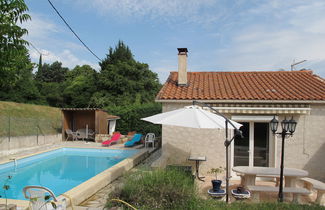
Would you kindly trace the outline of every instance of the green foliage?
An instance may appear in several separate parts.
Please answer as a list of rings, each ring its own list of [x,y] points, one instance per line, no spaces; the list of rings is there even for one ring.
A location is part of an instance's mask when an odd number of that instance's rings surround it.
[[[92,96],[97,90],[96,83],[97,79],[97,75],[96,71],[89,66],[88,65],[85,65],[81,66],[76,66],[73,70],[68,72],[67,74],[66,81],[66,85],[65,89],[63,93],[64,101],[65,105],[69,107],[89,107],[91,104],[91,100],[89,100]]]
[[[100,63],[101,69],[98,82],[99,88],[99,93],[97,93],[95,98],[92,99],[96,105],[101,105],[105,102],[104,106],[115,105],[121,105],[134,103],[137,94],[141,103],[145,103],[153,101],[160,88],[160,85],[158,79],[157,74],[150,70],[147,64],[141,63],[134,60],[131,52],[127,46],[126,46],[120,41],[113,51],[111,47],[106,58]],[[102,99],[104,97],[107,99]]]
[[[119,196],[119,199],[123,200],[141,209],[172,209],[176,206],[184,206],[187,202],[195,197],[195,186],[192,178],[185,173],[179,170],[158,170],[154,171],[141,171],[130,174],[127,178],[124,186]],[[111,203],[108,203],[109,206]]]
[[[226,169],[221,166],[217,167],[219,168],[211,168],[209,172],[207,173],[215,175],[216,179],[218,179],[217,176],[217,175],[221,173]]]
[[[64,103],[63,92],[65,88],[65,83],[47,82],[37,82],[37,85],[41,95],[42,95],[43,99],[45,102],[45,104],[56,107],[64,107],[65,105]]]
[[[119,62],[123,62],[134,61],[133,55],[132,54],[128,46],[127,46],[121,41],[120,40],[114,50],[111,46],[109,49],[109,54],[107,54],[107,58],[105,59],[101,62],[99,64],[101,68],[101,69],[105,69],[109,64],[116,64]]]
[[[55,63],[49,64],[45,64],[40,67],[36,74],[36,80],[42,82],[53,82],[60,83],[64,81],[65,81],[65,76],[69,69],[65,67],[62,67],[62,63],[57,61],[53,62]]]
[[[41,96],[33,79],[33,73],[32,73],[34,65],[30,61],[28,52],[26,48],[22,47],[20,51],[18,51],[16,55],[13,59],[14,65],[11,66],[11,73],[14,73],[14,80],[7,80],[7,85],[4,85],[0,90],[0,100],[6,100],[25,103],[40,103],[41,99]]]
[[[35,135],[38,133],[43,135],[60,133],[62,124],[61,113],[59,109],[51,107],[45,106],[34,105],[9,102],[0,102],[0,120],[1,124],[0,129],[0,136],[9,136],[9,127],[10,129],[10,136],[22,136]]]
[[[141,120],[141,118],[147,117],[156,114],[161,113],[161,105],[157,103],[138,104],[136,103],[128,105],[120,106],[110,106],[105,108],[110,113],[119,116],[121,119],[118,120],[116,130],[122,133],[126,133],[130,131],[136,131],[143,134],[149,133],[155,133],[157,137],[161,135],[161,126],[157,125]]]
[[[185,209],[194,210],[198,209],[211,210],[221,210],[225,209],[234,210],[261,210],[259,209],[268,210],[289,210],[293,209],[298,210],[320,210],[325,208],[318,205],[305,205],[289,203],[257,203],[235,202],[228,204],[225,202],[217,200],[212,198],[204,199],[197,194],[197,190],[193,181],[192,178],[185,173],[179,170],[166,170],[144,171],[139,170],[127,175],[125,178],[124,184],[120,192],[110,194],[106,207],[121,206],[126,207],[120,203],[111,201],[111,199],[119,199],[125,201],[138,209]]]
[[[25,48],[24,46],[28,42],[21,38],[29,32],[25,29],[20,27],[16,24],[24,22],[30,19],[29,15],[25,13],[28,9],[24,1],[25,0],[1,0],[0,3],[0,59],[0,87],[2,88],[8,86],[14,85],[17,80],[16,69],[17,56],[20,57],[22,53],[21,52]]]
[[[51,64],[46,64],[39,66],[38,70],[36,73],[35,79],[37,84],[38,89],[42,97],[40,101],[40,104],[47,104],[51,106],[60,107],[65,107],[64,97],[63,94],[67,84],[65,83],[67,72],[68,74],[69,69],[65,67],[62,67],[62,63],[57,61],[56,61]]]

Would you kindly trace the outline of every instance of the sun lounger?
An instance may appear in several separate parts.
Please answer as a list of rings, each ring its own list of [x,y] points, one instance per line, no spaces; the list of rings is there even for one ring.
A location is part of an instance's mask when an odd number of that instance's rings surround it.
[[[126,142],[124,145],[126,147],[131,147],[135,145],[137,143],[141,141],[142,134],[135,134],[131,140]]]
[[[120,139],[121,135],[120,133],[118,133],[114,134],[111,138],[112,139],[107,140],[103,142],[102,141],[102,146],[109,146],[113,144],[114,143],[115,143]]]

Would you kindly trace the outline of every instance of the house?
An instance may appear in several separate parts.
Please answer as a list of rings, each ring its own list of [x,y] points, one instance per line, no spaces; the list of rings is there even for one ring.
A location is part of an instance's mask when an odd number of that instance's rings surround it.
[[[269,123],[274,116],[281,122],[285,118],[294,118],[297,122],[297,128],[292,137],[285,140],[285,167],[299,168],[309,171],[309,176],[325,181],[325,169],[324,165],[325,153],[325,80],[314,74],[311,70],[291,71],[266,71],[244,72],[187,72],[187,48],[179,48],[178,59],[178,72],[172,72],[156,97],[156,102],[162,103],[163,112],[170,111],[190,105],[195,100],[209,104],[229,118],[244,125],[241,129],[244,135],[244,139],[236,139],[231,143],[230,166],[247,166],[280,167],[281,137],[271,134]],[[200,170],[204,173],[212,167],[225,166],[225,148],[223,144],[225,139],[224,130],[194,129],[182,127],[169,126],[163,125],[162,130],[162,155],[155,165],[178,164],[192,164],[186,160],[191,155],[204,155],[208,159],[200,165]]]
[[[109,114],[107,111],[97,108],[61,108],[63,121],[62,132],[62,140],[66,139],[67,135],[65,131],[68,129],[75,131],[88,128],[95,132],[96,136],[96,140],[102,136],[99,135],[107,135],[107,134],[111,135],[115,130],[116,122],[120,117]]]

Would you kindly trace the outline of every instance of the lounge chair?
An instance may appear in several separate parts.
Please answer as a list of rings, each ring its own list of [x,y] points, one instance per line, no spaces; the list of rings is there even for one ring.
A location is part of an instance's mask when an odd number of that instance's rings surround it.
[[[55,203],[55,206],[58,201],[56,197],[53,192],[49,189],[45,187],[39,186],[27,186],[23,188],[23,193],[25,198],[30,200],[31,205],[31,209],[44,210],[55,209],[57,209],[53,207],[53,203]],[[62,203],[58,206],[58,209],[66,209],[66,205],[65,198],[60,202]]]
[[[135,145],[137,143],[141,141],[142,134],[135,134],[131,140],[126,142],[124,145],[126,147],[131,147]]]
[[[109,146],[113,144],[114,143],[118,143],[116,142],[120,139],[121,135],[120,133],[115,133],[117,134],[112,134],[114,135],[110,138],[112,139],[107,140],[103,142],[102,141],[102,146]]]
[[[66,142],[70,137],[73,141],[76,140],[77,140],[77,136],[76,132],[71,131],[73,130],[67,129],[65,131],[67,135]]]
[[[146,147],[151,143],[154,149],[155,145],[155,134],[153,133],[147,133],[145,137],[145,147]]]

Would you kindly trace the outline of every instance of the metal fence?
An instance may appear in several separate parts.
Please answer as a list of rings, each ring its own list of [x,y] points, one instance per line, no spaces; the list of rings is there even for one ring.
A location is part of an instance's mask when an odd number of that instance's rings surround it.
[[[38,146],[39,142],[38,143],[39,137],[57,134],[61,133],[62,129],[62,123],[61,118],[46,118],[48,119],[42,118],[33,118],[17,117],[13,117],[9,115],[0,115],[0,135],[1,143],[6,142],[10,143],[13,138],[18,139],[15,137],[29,137],[34,138]]]

